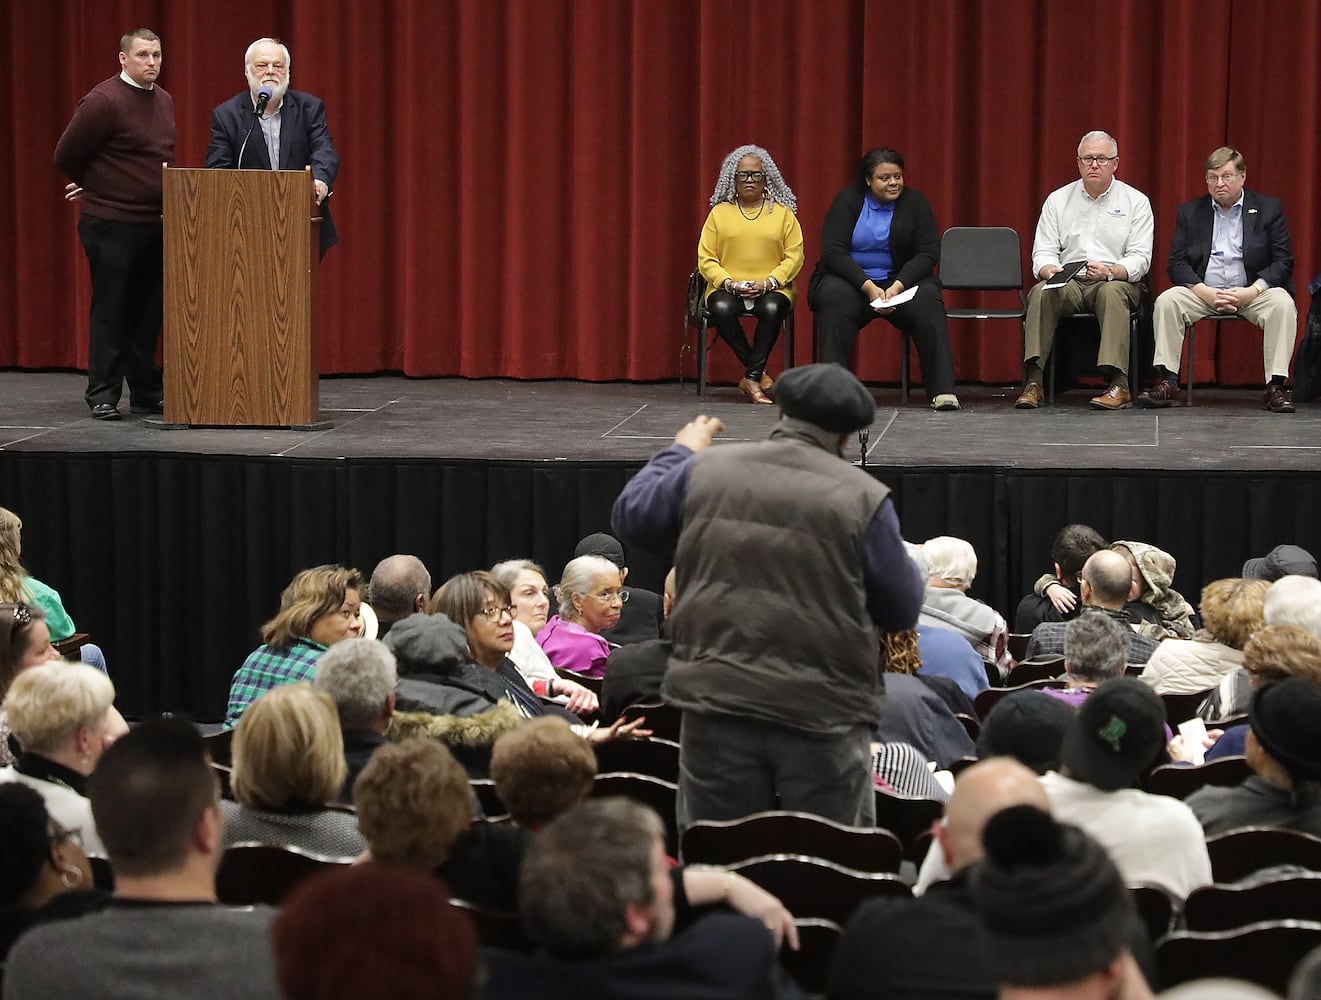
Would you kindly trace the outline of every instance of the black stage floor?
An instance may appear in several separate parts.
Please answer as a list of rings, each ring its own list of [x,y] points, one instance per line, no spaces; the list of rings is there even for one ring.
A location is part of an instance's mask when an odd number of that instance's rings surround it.
[[[776,408],[748,405],[732,386],[713,386],[704,402],[697,400],[692,383],[645,384],[403,378],[398,376],[324,378],[321,382],[322,416],[334,426],[319,433],[264,429],[152,429],[126,411],[121,423],[93,422],[81,397],[84,380],[79,374],[0,372],[0,450],[53,453],[150,453],[322,459],[468,459],[502,461],[638,462],[665,445],[679,426],[701,411],[719,416],[728,427],[721,440],[755,440],[764,437],[778,416]],[[868,464],[896,468],[1211,471],[1321,471],[1321,405],[1303,405],[1295,415],[1274,415],[1261,409],[1259,390],[1198,389],[1193,407],[1097,413],[1086,404],[1096,390],[1074,389],[1036,412],[1012,409],[1017,387],[962,386],[958,392],[964,408],[956,413],[932,413],[919,390],[904,407],[897,388],[874,388],[878,409],[868,445]]]

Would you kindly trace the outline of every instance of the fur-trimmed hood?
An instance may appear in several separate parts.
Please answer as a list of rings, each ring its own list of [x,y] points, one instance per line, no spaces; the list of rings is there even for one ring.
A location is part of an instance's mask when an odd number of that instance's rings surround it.
[[[472,716],[436,715],[420,712],[395,712],[385,736],[393,743],[416,737],[438,740],[451,748],[489,746],[502,734],[515,728],[526,721],[512,701],[501,701],[489,710]]]

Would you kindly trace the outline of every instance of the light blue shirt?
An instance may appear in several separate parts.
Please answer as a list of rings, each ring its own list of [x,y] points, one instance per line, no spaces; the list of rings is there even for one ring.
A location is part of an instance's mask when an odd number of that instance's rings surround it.
[[[1243,212],[1244,198],[1241,193],[1238,201],[1228,209],[1223,209],[1213,200],[1212,204],[1214,220],[1211,253],[1206,269],[1205,284],[1217,289],[1244,287],[1248,284],[1243,262]]]

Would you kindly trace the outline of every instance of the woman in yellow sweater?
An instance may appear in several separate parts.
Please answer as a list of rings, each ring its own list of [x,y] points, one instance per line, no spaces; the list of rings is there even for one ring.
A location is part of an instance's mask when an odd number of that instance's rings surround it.
[[[707,284],[706,303],[718,335],[730,345],[746,372],[738,387],[753,403],[771,404],[767,394],[774,382],[764,369],[776,341],[783,321],[795,304],[796,294],[793,281],[804,264],[802,231],[795,213],[796,199],[769,153],[756,145],[742,145],[725,156],[698,247],[698,267]],[[756,318],[756,327],[750,344],[739,323],[745,314]]]

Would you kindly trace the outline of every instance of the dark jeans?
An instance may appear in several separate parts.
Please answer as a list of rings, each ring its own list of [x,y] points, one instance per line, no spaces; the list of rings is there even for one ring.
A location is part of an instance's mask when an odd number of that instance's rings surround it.
[[[839,737],[822,737],[789,727],[747,718],[690,711],[684,711],[680,741],[681,748],[677,815],[681,829],[700,819],[726,820],[772,809],[801,810],[849,825],[875,825],[875,800],[870,765],[870,726],[861,724]]]
[[[767,360],[777,341],[782,324],[792,308],[788,298],[778,291],[768,292],[755,299],[751,310],[747,310],[743,299],[717,288],[708,298],[706,304],[712,324],[721,338],[729,345],[744,368],[747,378],[757,379],[764,373]],[[750,345],[742,328],[739,317],[748,315],[756,317],[756,324],[753,339]]]
[[[155,363],[155,351],[163,316],[162,227],[159,223],[129,223],[103,219],[83,214],[77,227],[90,268],[92,291],[89,328],[88,381],[85,397],[89,407],[104,403],[118,405],[124,380],[128,382],[133,401],[145,406],[160,400],[163,395],[162,373]]]
[[[954,391],[954,375],[946,315],[938,284],[929,279],[919,283],[916,297],[881,318],[911,336],[918,352],[925,390],[929,398]],[[812,290],[809,303],[815,315],[819,362],[834,362],[848,368],[859,331],[878,316],[862,291],[834,274],[822,274]]]

